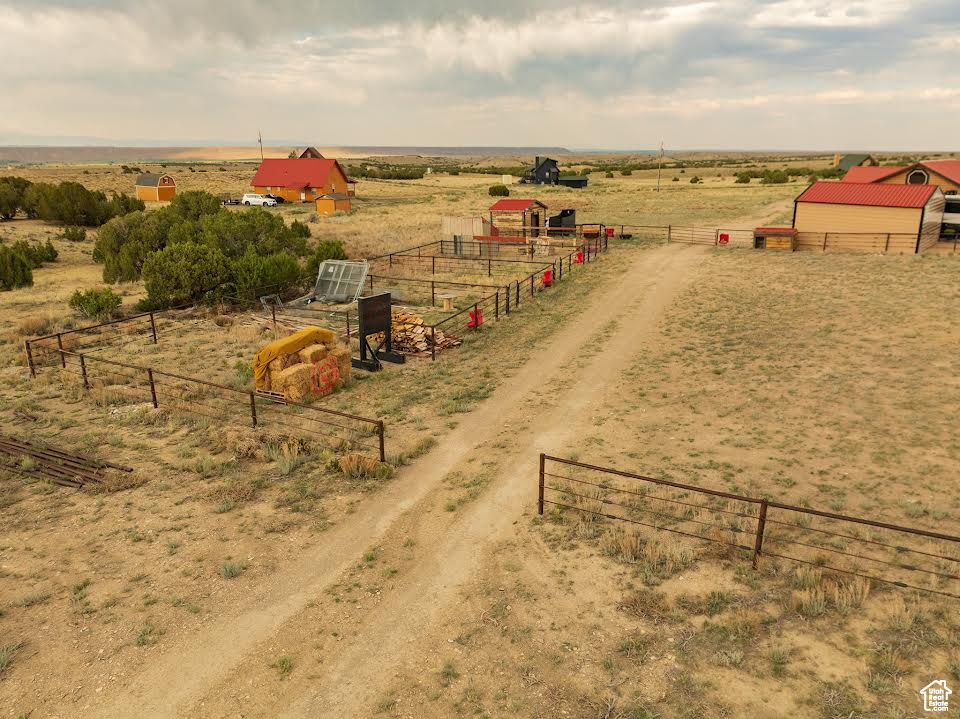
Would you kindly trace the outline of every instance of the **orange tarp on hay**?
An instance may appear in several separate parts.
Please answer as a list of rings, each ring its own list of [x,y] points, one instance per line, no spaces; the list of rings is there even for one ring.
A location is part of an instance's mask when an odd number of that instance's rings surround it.
[[[278,357],[296,353],[308,346],[316,344],[324,344],[330,347],[335,341],[335,334],[330,330],[317,327],[307,327],[281,339],[275,341],[262,348],[255,356],[253,366],[256,388],[262,390],[267,389],[268,363]]]

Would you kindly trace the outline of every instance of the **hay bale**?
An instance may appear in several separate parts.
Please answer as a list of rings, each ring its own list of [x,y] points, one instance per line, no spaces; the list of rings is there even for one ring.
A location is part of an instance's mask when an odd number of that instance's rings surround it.
[[[326,345],[317,343],[306,347],[298,353],[300,362],[305,363],[314,364],[328,355],[328,349]]]
[[[344,345],[339,345],[332,350],[330,354],[335,358],[339,369],[341,381],[346,382],[350,379],[352,366],[351,359],[352,352],[350,348]]]
[[[271,377],[272,391],[282,393],[286,399],[297,402],[301,401],[311,394],[311,382],[313,370],[312,365],[303,363],[289,366]]]

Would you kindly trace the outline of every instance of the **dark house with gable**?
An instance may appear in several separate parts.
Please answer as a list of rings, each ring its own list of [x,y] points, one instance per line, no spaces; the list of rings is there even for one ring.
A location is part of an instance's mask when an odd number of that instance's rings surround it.
[[[537,157],[533,165],[528,171],[524,178],[525,182],[534,184],[557,185],[578,188],[587,187],[588,178],[579,175],[561,176],[556,159]]]

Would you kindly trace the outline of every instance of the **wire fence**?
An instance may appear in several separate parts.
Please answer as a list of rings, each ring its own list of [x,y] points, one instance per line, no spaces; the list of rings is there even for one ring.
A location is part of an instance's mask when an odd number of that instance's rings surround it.
[[[288,436],[297,437],[306,443],[339,451],[356,451],[372,454],[385,462],[385,429],[383,421],[264,395],[257,392],[148,367],[125,363],[88,353],[82,353],[41,343],[32,346],[28,353],[32,374],[42,367],[55,367],[69,381],[90,395],[100,405],[135,404],[151,405],[155,409],[163,408],[218,427],[226,425],[273,429]]]
[[[875,583],[960,599],[960,536],[893,524],[876,519],[852,516],[679,483],[541,454],[538,490],[538,511],[542,516],[547,506],[589,517],[637,527],[727,547],[751,561],[754,569],[766,558],[782,560]]]

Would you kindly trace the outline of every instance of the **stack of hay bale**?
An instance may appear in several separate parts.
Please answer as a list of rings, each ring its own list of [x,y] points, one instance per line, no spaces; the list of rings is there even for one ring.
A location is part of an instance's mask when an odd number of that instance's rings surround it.
[[[299,402],[312,396],[323,396],[341,387],[351,376],[351,351],[349,347],[339,342],[332,331],[315,327],[308,327],[270,344],[260,350],[254,361],[254,371],[257,389],[283,395],[284,399]]]

